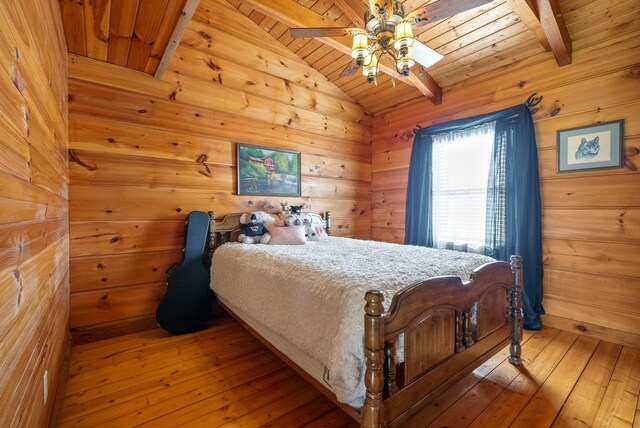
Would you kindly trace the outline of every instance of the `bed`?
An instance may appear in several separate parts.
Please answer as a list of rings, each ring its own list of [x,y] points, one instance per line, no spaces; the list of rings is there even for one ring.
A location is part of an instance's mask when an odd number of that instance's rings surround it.
[[[211,219],[208,244],[211,260],[212,287],[221,306],[313,384],[367,428],[401,426],[440,393],[510,343],[510,363],[520,365],[522,326],[521,303],[522,263],[520,256],[511,256],[511,263],[501,262],[479,255],[335,237],[299,246],[244,245],[234,242],[240,230],[239,219],[241,213],[230,214],[218,220],[211,211]],[[311,214],[313,221],[322,225],[331,236],[331,212]]]

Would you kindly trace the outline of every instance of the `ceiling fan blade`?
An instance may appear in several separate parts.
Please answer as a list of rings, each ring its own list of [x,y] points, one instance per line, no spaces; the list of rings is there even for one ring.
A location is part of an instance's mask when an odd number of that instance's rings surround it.
[[[414,38],[413,49],[413,59],[424,67],[427,68],[431,66],[442,59],[443,55],[430,48],[418,40]]]
[[[360,68],[356,63],[355,59],[352,59],[343,70],[340,74],[339,77],[346,77],[354,75]]]
[[[326,37],[339,37],[350,36],[356,33],[363,32],[363,30],[358,28],[325,27],[320,27],[316,28],[291,28],[290,33],[291,37],[296,38],[303,38]]]
[[[418,27],[433,23],[450,17],[466,11],[483,5],[489,3],[494,0],[438,0],[438,1],[425,5],[409,13],[405,16],[405,20],[412,20],[414,23],[414,27]]]

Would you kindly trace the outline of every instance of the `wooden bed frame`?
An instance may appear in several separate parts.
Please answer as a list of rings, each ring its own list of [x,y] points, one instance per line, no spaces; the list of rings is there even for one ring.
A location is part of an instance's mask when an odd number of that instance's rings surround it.
[[[522,314],[522,257],[511,255],[511,263],[503,262],[488,263],[474,270],[469,281],[463,282],[459,277],[449,276],[436,277],[408,286],[395,294],[388,311],[384,312],[382,292],[374,289],[365,294],[364,339],[367,368],[365,374],[366,396],[360,414],[350,407],[337,401],[329,389],[316,381],[249,327],[249,331],[265,344],[366,428],[393,427],[402,426],[422,408],[448,388],[510,343],[510,362],[515,365],[521,364]],[[235,241],[241,229],[239,219],[242,213],[229,214],[218,220],[210,210],[210,227],[208,243],[209,261],[216,248],[227,242]],[[331,213],[327,211],[316,218],[331,234]],[[398,356],[397,348],[403,348],[404,352]],[[240,319],[225,307],[233,317]]]

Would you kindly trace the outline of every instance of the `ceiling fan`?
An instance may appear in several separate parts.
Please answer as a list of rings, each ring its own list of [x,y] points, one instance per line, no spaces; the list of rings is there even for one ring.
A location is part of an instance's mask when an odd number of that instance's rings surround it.
[[[292,28],[290,32],[292,38],[338,37],[353,36],[352,55],[353,59],[341,73],[340,77],[352,75],[362,67],[364,75],[370,83],[375,81],[378,70],[378,62],[383,59],[385,54],[395,62],[395,69],[401,76],[409,76],[411,68],[416,62],[428,68],[444,57],[413,37],[413,28],[421,27],[493,1],[491,0],[438,0],[407,13],[403,4],[398,0],[369,0],[369,6],[364,16],[364,28],[321,27],[317,28]]]

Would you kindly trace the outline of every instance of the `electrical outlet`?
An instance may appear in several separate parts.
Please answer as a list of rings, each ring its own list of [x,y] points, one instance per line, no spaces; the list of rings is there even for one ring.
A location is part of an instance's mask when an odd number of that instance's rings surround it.
[[[46,405],[48,397],[48,372],[46,369],[43,376],[43,386],[44,404]]]

